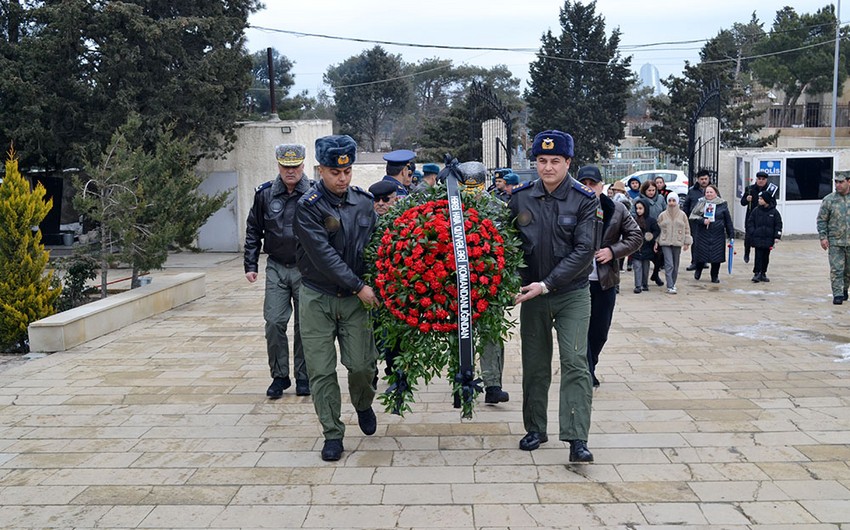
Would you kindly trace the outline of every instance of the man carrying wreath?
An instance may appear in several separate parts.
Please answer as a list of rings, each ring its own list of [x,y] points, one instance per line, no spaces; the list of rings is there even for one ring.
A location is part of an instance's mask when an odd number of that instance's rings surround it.
[[[593,462],[593,456],[587,447],[591,413],[592,389],[586,354],[591,303],[588,278],[601,233],[602,213],[595,192],[568,175],[574,144],[571,135],[555,130],[547,130],[535,136],[531,152],[536,161],[539,178],[513,189],[509,205],[521,238],[526,267],[520,269],[523,287],[515,302],[521,304],[520,323],[524,425],[527,433],[519,443],[520,449],[531,451],[548,441],[547,426],[548,391],[551,383],[552,327],[557,331],[561,376],[559,398],[559,439],[570,443],[569,462]]]

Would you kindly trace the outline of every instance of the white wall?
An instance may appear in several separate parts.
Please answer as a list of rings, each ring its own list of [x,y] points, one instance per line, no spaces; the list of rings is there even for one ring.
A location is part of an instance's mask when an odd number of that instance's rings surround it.
[[[204,159],[197,166],[198,171],[206,174],[235,172],[237,176],[237,187],[235,191],[236,215],[238,221],[239,249],[243,249],[247,215],[253,202],[255,188],[262,183],[276,177],[278,173],[274,150],[275,146],[286,142],[306,145],[305,173],[311,175],[316,164],[314,144],[317,138],[333,134],[331,120],[300,120],[282,121],[276,121],[243,123],[237,131],[237,139],[232,150],[223,159]],[[282,132],[286,126],[291,132]]]

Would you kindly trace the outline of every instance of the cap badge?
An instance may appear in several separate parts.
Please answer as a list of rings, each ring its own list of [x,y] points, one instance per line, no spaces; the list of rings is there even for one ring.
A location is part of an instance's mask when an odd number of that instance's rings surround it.
[[[337,163],[340,165],[344,165],[348,164],[350,159],[348,155],[339,155],[337,159]]]
[[[542,140],[541,148],[545,150],[549,150],[554,149],[555,145],[554,140],[551,138],[546,138]]]

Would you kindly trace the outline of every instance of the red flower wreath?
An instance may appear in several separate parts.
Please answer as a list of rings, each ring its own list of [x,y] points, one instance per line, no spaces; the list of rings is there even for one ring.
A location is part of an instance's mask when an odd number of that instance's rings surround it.
[[[455,258],[448,218],[448,200],[436,200],[412,207],[397,218],[383,233],[377,251],[376,267],[378,272],[375,281],[386,309],[399,320],[423,333],[457,331],[457,287],[454,281]],[[473,322],[490,306],[489,300],[497,295],[505,266],[504,240],[491,219],[480,218],[477,210],[471,208],[465,211],[465,226],[470,268],[471,297],[473,306]]]

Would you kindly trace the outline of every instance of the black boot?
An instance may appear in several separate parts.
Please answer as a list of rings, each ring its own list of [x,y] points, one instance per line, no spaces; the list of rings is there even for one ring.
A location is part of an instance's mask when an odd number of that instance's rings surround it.
[[[752,278],[751,282],[757,283],[761,281],[761,275],[758,273],[756,273]]]
[[[701,278],[702,271],[702,267],[696,266],[695,265],[694,273],[694,277],[697,281],[698,280]]]
[[[581,440],[573,440],[569,442],[570,446],[569,462],[576,462],[589,463],[595,461],[592,454],[587,447],[586,442]]]
[[[495,404],[509,401],[509,394],[502,390],[501,386],[490,386],[485,389],[485,403],[490,404]]]
[[[760,272],[760,281],[763,282],[770,282],[770,280],[763,271],[761,274]]]

